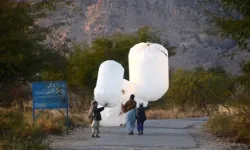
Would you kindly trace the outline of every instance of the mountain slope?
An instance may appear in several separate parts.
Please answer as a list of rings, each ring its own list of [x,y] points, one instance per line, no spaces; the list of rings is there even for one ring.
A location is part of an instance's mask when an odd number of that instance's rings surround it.
[[[229,51],[235,49],[235,43],[229,40],[223,40],[217,36],[210,36],[206,34],[206,31],[211,28],[210,19],[198,2],[198,0],[74,0],[71,5],[67,6],[58,3],[56,11],[50,14],[46,20],[41,20],[40,25],[48,25],[56,23],[64,23],[64,25],[54,32],[59,34],[58,39],[54,41],[54,46],[59,45],[66,41],[67,37],[72,42],[78,42],[85,40],[89,42],[95,37],[101,35],[107,35],[118,31],[127,33],[135,31],[140,27],[144,25],[149,25],[154,29],[159,30],[162,38],[168,40],[171,45],[177,47],[177,55],[172,57],[170,60],[170,65],[175,68],[183,67],[184,68],[192,68],[201,65],[206,68],[218,65],[224,66],[229,73],[237,73],[239,70],[238,63],[248,56],[246,54],[242,54],[235,57],[234,60],[220,59],[217,54],[231,52]],[[210,10],[223,10],[217,5],[205,4],[205,7]]]

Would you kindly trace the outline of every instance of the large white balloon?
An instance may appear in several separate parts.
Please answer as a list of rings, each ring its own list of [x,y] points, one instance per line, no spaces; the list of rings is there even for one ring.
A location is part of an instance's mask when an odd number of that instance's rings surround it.
[[[102,113],[102,121],[100,122],[102,126],[119,126],[122,124],[126,123],[126,114],[119,114],[122,112],[121,108],[121,104],[125,104],[129,99],[131,94],[135,94],[135,101],[137,102],[137,106],[138,108],[140,103],[141,103],[145,104],[144,105],[145,108],[148,104],[148,102],[146,101],[140,100],[142,99],[137,98],[135,91],[135,86],[134,84],[130,82],[125,79],[123,81],[123,87],[122,89],[123,93],[121,99],[120,104],[113,108],[105,108],[103,112]],[[99,107],[101,107],[100,105]]]
[[[135,85],[127,80],[125,79],[123,79],[123,83],[122,94],[122,103],[125,104],[129,99],[131,94],[132,94],[136,95],[135,90]]]
[[[125,79],[123,81],[123,86],[122,91],[123,89],[122,102],[120,103],[125,104],[129,99],[131,94],[134,94],[135,96],[135,100],[137,104],[137,107],[139,107],[139,104],[142,103],[145,105],[143,106],[147,106],[148,104],[148,102],[143,100],[138,97],[137,96],[136,90],[135,88],[135,84],[134,84],[131,82]]]
[[[122,125],[126,123],[126,114],[120,114],[121,112],[121,105],[117,105],[116,107],[112,108],[105,108],[104,111],[101,112],[102,117],[102,121],[100,123],[101,126],[120,126],[122,123]]]
[[[143,103],[144,108],[145,107],[148,105],[148,101],[145,101],[138,98],[135,98],[135,100],[137,104],[137,109],[139,107],[140,103]]]
[[[155,101],[161,98],[167,91],[169,87],[169,74],[168,55],[168,51],[161,45],[153,43],[139,43],[134,46],[130,49],[129,56],[129,81],[135,84],[135,91],[136,95],[139,99],[143,99],[145,101]]]
[[[98,76],[96,86],[94,90],[94,95],[95,99],[99,104],[103,106],[106,103],[108,103],[108,107],[114,107],[120,104],[120,100],[122,95],[122,89],[123,83],[124,69],[121,64],[118,63],[112,60],[109,60],[102,63],[99,68]]]

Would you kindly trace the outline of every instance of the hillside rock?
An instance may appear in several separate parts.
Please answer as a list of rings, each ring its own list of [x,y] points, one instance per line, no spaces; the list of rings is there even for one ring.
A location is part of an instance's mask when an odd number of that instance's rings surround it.
[[[104,35],[109,35],[115,32],[133,32],[143,25],[148,25],[159,31],[162,38],[168,40],[171,45],[177,47],[177,55],[170,58],[170,64],[173,68],[177,68],[181,67],[189,69],[199,66],[207,68],[214,66],[220,65],[226,68],[227,71],[233,74],[237,74],[239,71],[238,63],[249,55],[242,53],[231,60],[227,58],[221,59],[217,54],[225,54],[235,49],[236,47],[234,42],[228,39],[224,40],[217,36],[211,36],[206,33],[213,26],[210,22],[210,18],[199,4],[200,0],[73,0],[71,4],[67,5],[63,4],[57,4],[56,11],[52,13],[44,20],[39,21],[41,25],[48,26],[57,23],[64,23],[61,27],[54,31],[55,38],[52,45],[56,46],[65,43],[70,47],[71,43],[85,41],[89,42],[97,36]],[[224,10],[215,4],[203,4],[209,10],[223,11]]]

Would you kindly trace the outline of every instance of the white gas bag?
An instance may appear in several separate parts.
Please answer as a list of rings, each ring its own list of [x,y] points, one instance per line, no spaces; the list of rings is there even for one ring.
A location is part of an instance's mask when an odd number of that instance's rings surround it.
[[[123,83],[124,69],[122,66],[122,65],[115,61],[111,60],[107,60],[100,65],[98,74],[96,86],[94,90],[94,97],[95,99],[99,104],[103,106],[107,103],[108,103],[108,106],[106,107],[114,107],[120,104],[120,100],[122,95],[122,89]]]
[[[123,81],[123,86],[122,91],[123,89],[122,99],[121,103],[124,105],[129,99],[132,93],[133,94],[135,95],[135,100],[137,104],[137,107],[139,107],[139,104],[142,103],[145,105],[142,105],[146,107],[148,104],[148,102],[143,100],[138,97],[136,92],[135,85],[136,84],[134,84],[129,81],[125,79]]]
[[[153,43],[141,43],[134,45],[130,50],[128,58],[129,58],[129,81],[133,83],[135,85],[135,89],[136,97],[145,101],[155,101],[161,98],[167,91],[169,87],[169,74],[168,55],[168,51],[161,45]]]

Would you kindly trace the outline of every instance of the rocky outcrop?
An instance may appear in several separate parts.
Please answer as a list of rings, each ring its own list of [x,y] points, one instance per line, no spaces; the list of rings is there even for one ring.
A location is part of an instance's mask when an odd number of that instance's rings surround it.
[[[171,45],[177,47],[177,55],[170,58],[170,65],[175,68],[183,67],[184,68],[193,68],[199,66],[207,68],[218,65],[225,67],[227,71],[234,74],[239,71],[238,63],[248,56],[245,54],[237,55],[234,60],[222,59],[217,55],[221,53],[225,54],[236,48],[234,42],[230,40],[224,40],[217,36],[211,36],[206,33],[213,26],[210,22],[210,18],[199,4],[200,0],[73,0],[71,4],[67,5],[58,3],[56,11],[49,15],[46,20],[41,20],[40,25],[49,25],[57,23],[63,24],[55,31],[54,35],[58,35],[53,43],[54,46],[59,45],[66,41],[69,47],[71,42],[79,42],[83,40],[90,42],[95,37],[101,35],[107,35],[117,31],[124,32],[132,32],[144,25],[148,25],[155,29],[159,30],[162,38],[168,40]],[[203,4],[207,9],[213,11],[213,10],[222,11],[222,8],[215,4]]]

